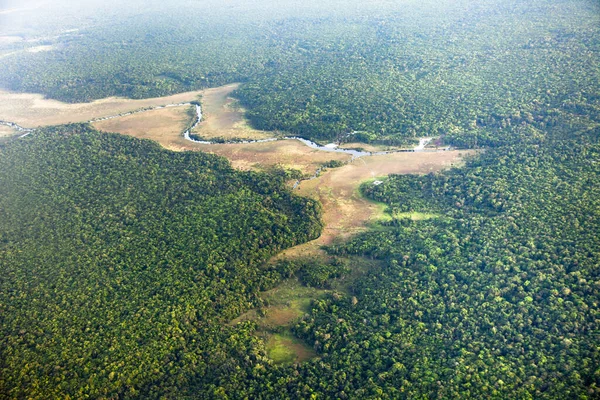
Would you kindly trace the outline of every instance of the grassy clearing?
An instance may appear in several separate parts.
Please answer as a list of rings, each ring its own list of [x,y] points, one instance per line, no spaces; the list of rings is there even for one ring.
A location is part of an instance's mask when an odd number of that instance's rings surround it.
[[[330,160],[334,157],[342,162],[351,159],[349,155],[341,153],[329,153],[309,148],[300,142],[295,140],[283,140],[274,142],[239,144],[222,144],[204,145],[187,142],[181,137],[182,149],[191,150],[199,150],[209,152],[223,156],[229,159],[234,167],[244,170],[255,169],[259,169],[276,165],[289,169],[299,169],[302,173],[312,175],[320,167],[322,163]]]
[[[260,294],[266,306],[259,310],[251,310],[232,321],[230,324],[234,325],[239,322],[250,320],[257,322],[261,331],[272,332],[282,327],[289,328],[304,315],[309,312],[312,301],[323,298],[332,293],[351,295],[350,288],[353,282],[370,269],[379,265],[379,261],[356,256],[342,257],[347,260],[350,273],[332,281],[330,289],[323,289],[305,286],[295,277],[286,280],[275,288]],[[322,262],[327,262],[330,257],[323,256]]]
[[[14,136],[18,134],[19,134],[19,132],[12,128],[8,126],[0,125],[0,138],[6,138]]]
[[[391,151],[400,149],[402,147],[383,145],[369,144],[358,142],[353,142],[351,143],[344,143],[339,145],[339,148],[346,149],[356,149],[364,151],[374,152],[387,151]]]
[[[170,147],[176,145],[176,142],[172,142],[172,138],[177,138],[189,123],[190,117],[187,113],[191,106],[183,106],[179,107],[172,107],[149,111],[97,122],[92,124],[96,129],[109,132],[115,132],[123,134],[156,141],[160,143],[165,147]]]
[[[232,321],[231,325],[248,320],[253,320],[257,322],[261,330],[266,331],[272,331],[282,327],[289,327],[306,313],[310,311],[310,305],[312,300],[324,297],[330,291],[303,286],[297,278],[292,278],[285,281],[277,287],[261,294],[266,306],[260,310],[251,310]]]
[[[316,354],[313,349],[292,335],[290,328],[305,314],[310,311],[310,305],[313,299],[321,298],[326,295],[328,291],[302,286],[297,279],[293,278],[286,281],[276,288],[263,293],[262,296],[268,306],[261,309],[251,310],[232,321],[231,326],[240,322],[250,320],[255,321],[258,325],[257,335],[265,339],[267,354],[274,364],[282,364],[299,363],[314,358]]]
[[[413,220],[414,221],[427,220],[435,218],[438,218],[443,217],[439,214],[432,213],[416,212],[401,212],[403,213],[398,213],[394,214],[394,217],[399,219],[402,218],[409,218]]]
[[[268,337],[266,344],[267,355],[272,360],[274,364],[288,364],[304,362],[317,356],[313,349],[312,349],[302,342],[288,334],[273,334]]]
[[[69,104],[55,100],[45,99],[41,94],[19,93],[0,91],[0,120],[11,121],[28,128],[33,128],[42,126],[64,124],[72,122],[84,122],[101,117],[110,116],[132,111],[169,104],[174,104],[196,100],[205,91],[197,91],[182,93],[170,96],[138,100],[112,97],[88,103],[79,103]]]
[[[204,119],[193,132],[203,138],[208,140],[218,138],[222,138],[228,140],[237,139],[254,140],[274,137],[275,133],[256,130],[250,127],[244,116],[245,110],[237,105],[235,99],[231,98],[230,94],[239,87],[239,83],[236,83],[215,88],[205,90],[202,97],[202,103]]]
[[[291,329],[304,315],[310,312],[311,305],[314,300],[322,298],[328,295],[343,296],[351,296],[351,285],[371,268],[377,266],[381,262],[356,256],[346,258],[352,272],[332,282],[332,289],[321,289],[305,286],[295,277],[287,280],[277,287],[261,294],[266,306],[260,309],[251,310],[230,322],[230,325],[235,325],[240,322],[251,320],[258,324],[257,334],[266,341],[267,355],[276,364],[298,363],[316,357],[316,353],[307,345],[293,336]]]

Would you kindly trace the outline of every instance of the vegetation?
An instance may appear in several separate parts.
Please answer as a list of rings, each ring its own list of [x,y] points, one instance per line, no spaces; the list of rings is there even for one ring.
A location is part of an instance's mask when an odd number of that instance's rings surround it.
[[[303,284],[310,287],[314,287],[324,289],[330,289],[332,280],[343,276],[349,273],[350,269],[347,264],[343,259],[337,258],[331,261],[327,261],[316,258],[314,259],[296,260],[292,261],[288,260],[277,263],[276,268],[281,276],[290,278],[295,274]]]
[[[488,151],[465,167],[442,174],[425,176],[394,176],[381,185],[364,187],[370,197],[384,201],[394,210],[399,208],[408,211],[441,210],[449,217],[418,221],[402,218],[388,223],[389,229],[365,234],[329,250],[336,254],[359,254],[384,260],[387,266],[373,271],[354,285],[355,305],[348,298],[316,302],[311,317],[298,325],[295,332],[317,345],[335,368],[354,378],[335,381],[336,375],[321,378],[329,383],[331,397],[352,393],[360,397],[443,397],[594,398],[600,394],[600,353],[597,346],[599,309],[598,266],[600,262],[600,212],[598,179],[600,175],[600,129],[596,128],[587,136],[572,140],[572,132],[550,131],[543,144],[520,147],[510,145]]]
[[[346,163],[339,160],[331,160],[322,164],[323,168],[337,168],[347,164]]]
[[[77,34],[64,34],[48,40],[55,50],[41,53],[21,52],[0,59],[0,85],[11,90],[37,92],[68,102],[84,101],[116,95],[138,98],[158,96],[239,81],[245,82],[236,94],[254,127],[265,130],[280,130],[311,139],[353,141],[403,146],[419,136],[446,135],[448,143],[469,147],[495,146],[511,139],[504,128],[541,117],[547,126],[555,122],[555,110],[567,109],[598,113],[599,102],[592,88],[600,86],[598,59],[599,14],[597,6],[586,0],[435,1],[435,18],[429,2],[344,2],[344,7],[336,8],[327,2],[307,2],[301,19],[289,5],[265,1],[251,7],[240,1],[233,16],[229,4],[201,5],[163,11],[150,8],[148,17],[119,19],[90,27]]]
[[[269,356],[275,364],[281,364],[292,363],[295,359],[295,354],[285,342],[287,340],[292,340],[292,338],[287,337],[280,335],[276,334],[271,337],[270,342],[267,347],[267,351]]]
[[[600,393],[600,352],[597,345],[600,290],[597,283],[600,260],[600,190],[597,183],[600,176],[600,129],[595,122],[567,120],[547,131],[540,143],[521,146],[510,144],[486,151],[480,157],[469,160],[466,167],[431,176],[394,176],[368,193],[371,198],[385,201],[392,208],[409,199],[408,212],[426,209],[423,199],[445,217],[414,221],[404,217],[387,222],[385,227],[329,247],[330,252],[339,256],[352,254],[379,259],[384,265],[374,267],[354,282],[348,294],[335,293],[313,302],[310,314],[293,328],[294,334],[312,344],[320,358],[303,364],[262,370],[249,378],[220,380],[215,388],[234,398],[396,398],[597,398]]]
[[[222,323],[261,303],[257,292],[274,286],[281,278],[262,269],[259,265],[279,250],[317,237],[320,232],[319,208],[314,201],[293,196],[276,175],[235,172],[224,158],[198,153],[175,153],[162,150],[157,144],[111,134],[99,134],[82,125],[48,129],[2,146],[0,160],[0,265],[4,277],[0,283],[1,337],[0,393],[8,398],[129,397],[156,390],[154,382],[171,382],[175,386],[185,384],[191,375],[210,379],[211,371],[226,368],[227,360],[252,346],[254,361],[262,355],[254,346],[251,325],[222,330]]]
[[[586,0],[540,0],[409,2],[307,2],[304,18],[295,17],[286,3],[265,1],[264,9],[252,12],[211,1],[203,14],[192,6],[175,12],[176,18],[157,19],[153,4],[146,18],[129,18],[87,27],[79,34],[47,39],[54,50],[43,54],[23,51],[0,57],[0,82],[5,88],[40,92],[65,101],[81,101],[114,95],[146,97],[243,80],[237,95],[254,127],[329,141],[404,144],[419,136],[441,135],[444,141],[460,147],[485,148],[463,166],[438,174],[390,177],[362,187],[363,195],[385,204],[390,216],[368,231],[326,248],[335,261],[289,260],[272,265],[264,262],[280,250],[315,238],[321,233],[320,208],[315,201],[294,196],[284,183],[300,177],[300,171],[277,168],[259,173],[234,171],[224,159],[207,154],[166,152],[153,143],[94,131],[87,125],[52,127],[0,145],[0,398],[60,398],[341,399],[456,398],[591,399],[600,397],[600,91],[599,5]],[[292,285],[271,297],[258,294],[295,275],[305,285],[302,299],[290,299],[299,288]],[[271,342],[260,339],[256,321],[230,322],[250,309],[258,309]],[[315,350],[302,359],[289,348],[300,340]],[[268,315],[270,302],[287,312]],[[326,14],[319,3],[330,3]]]
[[[288,365],[295,362],[301,362],[314,357],[315,353],[310,348],[306,348],[304,344],[292,336],[287,334],[273,334],[269,339],[266,346],[268,356],[272,360],[275,365],[288,364]]]

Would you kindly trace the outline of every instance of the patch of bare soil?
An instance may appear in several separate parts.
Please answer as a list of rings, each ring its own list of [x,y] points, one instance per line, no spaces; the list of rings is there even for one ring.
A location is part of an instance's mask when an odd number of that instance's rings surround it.
[[[179,107],[172,107],[149,111],[111,119],[95,122],[92,124],[96,129],[108,132],[115,132],[140,138],[153,140],[159,142],[166,148],[170,148],[177,145],[172,141],[181,136],[181,132],[185,129],[191,118],[188,112],[191,106],[183,106]]]
[[[276,258],[323,256],[321,246],[330,244],[335,240],[343,239],[365,230],[368,224],[382,217],[383,206],[362,197],[359,191],[360,184],[367,180],[392,174],[422,174],[439,171],[461,163],[463,156],[474,153],[470,151],[447,151],[443,152],[417,152],[397,153],[360,158],[345,166],[328,170],[315,179],[302,182],[297,190],[299,194],[312,197],[321,201],[323,208],[324,231],[318,239],[287,250],[279,254]]]
[[[70,104],[44,98],[42,94],[17,93],[0,90],[0,120],[13,122],[27,128],[33,128],[42,126],[62,124],[74,122],[84,122],[102,117],[111,116],[136,110],[170,104],[176,104],[196,100],[203,91],[188,92],[164,97],[136,100],[112,97],[88,103],[80,103]]]

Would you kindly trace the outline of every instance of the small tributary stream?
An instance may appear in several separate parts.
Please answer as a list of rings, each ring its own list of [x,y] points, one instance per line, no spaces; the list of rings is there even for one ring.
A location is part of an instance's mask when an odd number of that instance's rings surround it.
[[[93,123],[140,113],[171,107],[189,106],[194,105],[196,113],[192,126],[183,133],[185,139],[192,142],[202,144],[221,144],[252,143],[270,142],[280,140],[297,140],[309,147],[321,151],[343,153],[351,155],[353,160],[357,158],[401,152],[440,151],[444,151],[448,148],[431,150],[424,149],[433,138],[423,138],[419,139],[419,144],[413,148],[388,151],[371,152],[353,149],[347,149],[339,148],[337,144],[333,143],[325,145],[324,146],[307,139],[295,136],[276,138],[271,138],[256,140],[221,142],[213,142],[193,139],[190,134],[200,123],[203,117],[202,108],[199,104],[186,102],[147,108],[94,119],[87,121],[89,123]],[[4,121],[0,121],[0,125],[8,126],[23,134],[18,137],[22,138],[32,133],[35,129],[22,127],[15,123]],[[315,176],[318,176],[318,170]]]
[[[202,106],[195,104],[196,112],[196,117],[192,127],[184,132],[184,138],[189,141],[201,144],[236,144],[241,143],[245,144],[252,143],[260,143],[281,140],[297,140],[309,147],[315,149],[322,151],[331,152],[343,153],[351,155],[353,159],[368,156],[381,155],[399,152],[410,152],[425,151],[426,145],[434,138],[423,138],[419,139],[419,144],[413,148],[389,151],[371,152],[352,149],[347,149],[339,148],[337,144],[333,143],[325,145],[321,145],[317,143],[304,138],[294,136],[278,138],[271,138],[255,140],[249,140],[225,142],[214,142],[201,140],[197,140],[191,137],[190,134],[198,125],[202,119]],[[181,106],[186,104],[177,104]]]

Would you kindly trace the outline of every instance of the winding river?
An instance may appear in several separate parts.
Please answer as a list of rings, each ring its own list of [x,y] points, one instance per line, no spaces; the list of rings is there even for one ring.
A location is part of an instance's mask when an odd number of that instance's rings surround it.
[[[292,136],[288,137],[241,141],[236,141],[220,143],[193,139],[190,134],[200,123],[203,117],[202,108],[199,104],[186,102],[153,107],[145,108],[128,112],[89,120],[87,123],[93,123],[150,111],[172,107],[188,106],[192,105],[195,107],[196,115],[193,123],[183,134],[185,139],[192,142],[202,144],[216,144],[257,143],[268,142],[280,140],[296,140],[311,148],[322,151],[330,152],[345,153],[352,156],[352,160],[363,157],[403,152],[438,151],[446,151],[448,148],[429,150],[425,147],[429,144],[433,138],[420,138],[418,145],[410,149],[403,149],[388,151],[373,152],[350,149],[339,148],[337,144],[331,143],[324,146],[310,140],[304,138]],[[19,138],[25,137],[35,131],[35,129],[25,128],[18,125],[18,124],[6,121],[0,121],[0,125],[8,126],[22,133]]]
[[[192,127],[183,133],[185,139],[192,142],[202,144],[229,144],[242,143],[246,144],[251,143],[260,143],[281,140],[297,140],[309,147],[315,149],[322,151],[344,153],[351,155],[353,160],[357,158],[368,156],[381,155],[399,152],[413,152],[426,151],[425,149],[426,145],[430,143],[433,138],[421,138],[418,145],[411,149],[405,149],[389,151],[373,152],[339,148],[337,144],[333,143],[324,146],[304,138],[292,136],[288,137],[253,140],[236,141],[220,143],[208,141],[198,140],[191,137],[190,134],[198,125],[202,119],[202,109],[200,105],[194,104],[196,108],[196,117]],[[191,103],[182,103],[184,104],[171,105],[174,106],[185,105]],[[445,147],[442,151],[446,151]]]
[[[23,133],[18,137],[21,138],[25,137],[32,133],[35,129],[31,129],[22,127],[15,123],[10,122],[6,121],[0,121],[0,125],[7,126],[11,128],[16,130],[18,132]]]

